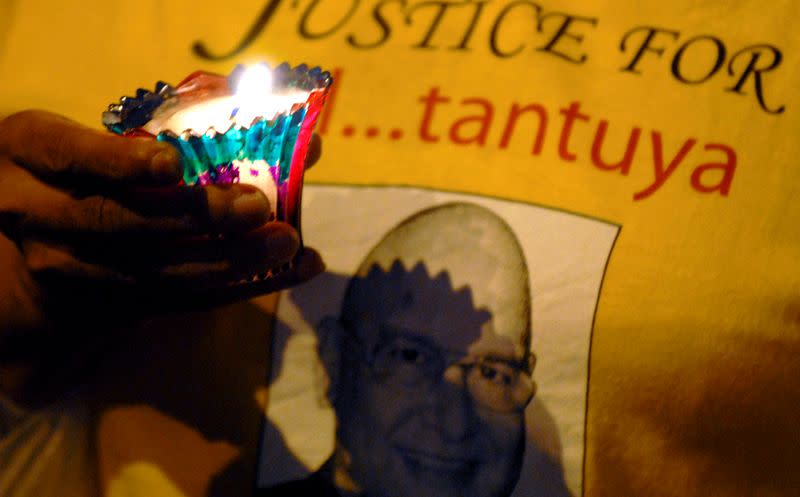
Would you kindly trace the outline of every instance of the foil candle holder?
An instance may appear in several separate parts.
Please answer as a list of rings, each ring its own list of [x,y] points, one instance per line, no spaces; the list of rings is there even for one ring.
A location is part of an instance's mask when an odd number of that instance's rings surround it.
[[[246,67],[238,66],[227,76],[200,71],[193,73],[176,86],[158,81],[153,91],[138,89],[135,96],[123,97],[103,114],[103,125],[112,132],[126,136],[149,136],[174,145],[182,155],[183,182],[187,185],[246,183],[259,187],[267,195],[277,220],[287,222],[300,231],[300,208],[305,160],[313,130],[332,84],[331,73],[304,64],[292,68],[285,62],[272,70],[264,63]]]

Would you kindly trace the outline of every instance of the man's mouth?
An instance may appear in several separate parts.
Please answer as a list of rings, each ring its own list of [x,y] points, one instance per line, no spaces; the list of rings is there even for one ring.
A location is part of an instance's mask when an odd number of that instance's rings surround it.
[[[416,468],[430,470],[435,472],[461,476],[472,474],[480,462],[476,459],[472,459],[459,454],[450,454],[436,453],[428,451],[404,447],[395,447],[402,456],[406,463]]]

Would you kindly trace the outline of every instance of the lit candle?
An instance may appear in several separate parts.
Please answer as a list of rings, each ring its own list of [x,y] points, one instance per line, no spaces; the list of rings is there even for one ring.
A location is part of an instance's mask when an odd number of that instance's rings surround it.
[[[152,120],[143,128],[154,136],[163,131],[169,130],[178,134],[186,130],[191,130],[196,133],[203,133],[212,128],[222,133],[235,124],[247,129],[258,117],[270,120],[279,114],[288,114],[294,105],[306,102],[311,92],[295,89],[287,89],[279,93],[273,88],[273,72],[264,64],[257,64],[247,68],[241,76],[234,94],[212,98],[203,102],[190,101],[177,105],[169,106],[154,114]]]
[[[273,92],[273,78],[272,73],[266,65],[261,64],[252,66],[245,70],[237,86],[233,99],[236,106],[232,116],[237,124],[247,127],[257,118],[262,117],[270,119],[281,113],[289,113],[294,105],[299,102],[306,102],[310,93],[309,91],[294,90],[277,93]]]
[[[330,73],[302,64],[293,68],[284,63],[272,70],[265,64],[256,64],[247,68],[237,67],[229,77],[200,71],[190,75],[175,87],[162,82],[156,84],[155,91],[137,90],[135,97],[124,97],[103,113],[103,123],[110,131],[129,136],[151,136],[174,145],[181,152],[185,184],[190,185],[224,184],[242,182],[256,185],[266,193],[278,220],[288,222],[299,229],[301,196],[305,159],[313,129],[330,90],[332,79]]]

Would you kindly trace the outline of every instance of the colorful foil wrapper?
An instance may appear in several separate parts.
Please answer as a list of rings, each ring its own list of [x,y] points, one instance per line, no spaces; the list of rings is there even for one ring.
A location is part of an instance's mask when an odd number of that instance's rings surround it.
[[[249,115],[246,101],[234,92],[247,70],[242,66],[237,66],[228,77],[198,70],[175,87],[159,81],[153,91],[138,89],[134,97],[123,97],[103,114],[103,124],[112,132],[126,136],[150,136],[171,144],[179,150],[182,158],[184,183],[188,185],[247,183],[261,187],[269,199],[277,220],[289,223],[300,231],[300,208],[305,160],[314,127],[332,84],[331,74],[317,67],[309,69],[304,63],[294,68],[284,63],[271,70],[264,63],[258,68],[271,74],[271,84],[265,85],[262,97],[275,100],[266,114]]]

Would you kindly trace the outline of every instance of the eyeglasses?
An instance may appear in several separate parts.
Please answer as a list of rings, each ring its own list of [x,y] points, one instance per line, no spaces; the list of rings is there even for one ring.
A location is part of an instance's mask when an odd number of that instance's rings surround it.
[[[496,357],[480,357],[474,358],[443,349],[425,338],[390,331],[383,333],[386,337],[360,357],[374,375],[389,386],[428,390],[444,380],[445,371],[456,366],[462,384],[476,404],[496,412],[509,413],[522,411],[529,403],[535,392],[535,385],[531,377],[530,359],[512,360]],[[364,350],[366,346],[354,333],[347,333]]]

